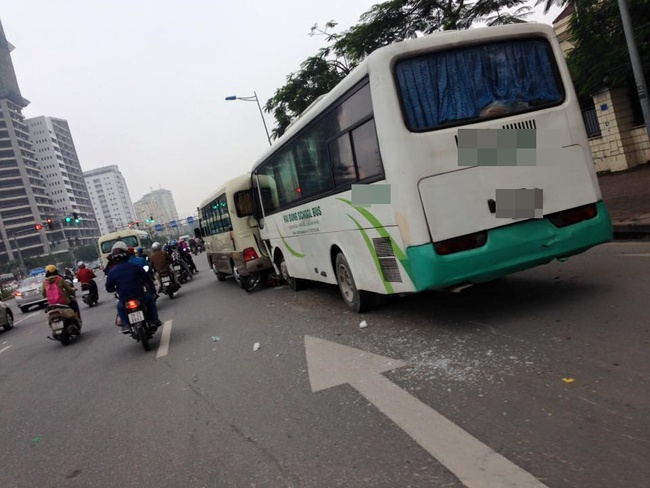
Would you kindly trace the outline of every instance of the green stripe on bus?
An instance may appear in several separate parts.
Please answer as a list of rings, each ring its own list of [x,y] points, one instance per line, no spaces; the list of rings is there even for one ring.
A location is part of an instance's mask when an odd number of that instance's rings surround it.
[[[411,270],[410,262],[405,252],[400,248],[392,237],[378,219],[370,212],[366,209],[361,207],[355,207],[350,200],[348,200],[341,198],[336,198],[339,200],[349,205],[363,215],[373,227],[375,227],[380,236],[390,240],[391,246],[395,255],[402,265],[412,282],[413,278]]]
[[[276,229],[277,229],[282,241],[286,247],[289,252],[294,256],[298,258],[302,258],[305,257],[305,254],[300,253],[294,250],[288,243],[285,238],[281,233],[277,224],[276,222]]]
[[[364,239],[372,257],[378,272],[378,273],[387,292],[388,293],[394,293],[394,290],[391,284],[385,280],[380,264],[379,259],[370,238],[361,225],[358,221],[354,219],[351,215],[347,214],[349,218],[353,221],[361,233]]]

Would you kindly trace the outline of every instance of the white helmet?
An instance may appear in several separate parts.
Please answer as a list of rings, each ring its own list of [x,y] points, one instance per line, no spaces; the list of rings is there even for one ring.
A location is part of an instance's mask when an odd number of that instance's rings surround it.
[[[79,261],[77,264],[78,267],[85,267],[85,263],[83,261]]]
[[[117,241],[113,246],[111,250],[111,254],[116,254],[122,251],[126,253],[128,249],[128,246],[122,241]]]
[[[157,251],[157,250],[161,249],[161,244],[158,242],[154,242],[152,245],[152,249],[153,251]]]

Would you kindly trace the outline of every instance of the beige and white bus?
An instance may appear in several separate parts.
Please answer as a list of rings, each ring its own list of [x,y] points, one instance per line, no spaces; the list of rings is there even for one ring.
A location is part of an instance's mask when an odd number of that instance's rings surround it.
[[[258,222],[253,216],[253,205],[251,187],[251,175],[250,173],[232,178],[200,204],[199,213],[201,235],[204,240],[208,263],[220,282],[232,274],[239,283],[241,277],[247,277],[254,273],[271,270],[273,266],[262,246],[259,234]]]
[[[123,241],[128,247],[134,247],[132,248],[142,247],[147,252],[149,252],[152,244],[151,236],[145,231],[133,229],[127,229],[113,232],[101,236],[98,240],[98,245],[102,262],[102,266],[106,266],[108,262],[108,257],[114,244],[119,241]]]

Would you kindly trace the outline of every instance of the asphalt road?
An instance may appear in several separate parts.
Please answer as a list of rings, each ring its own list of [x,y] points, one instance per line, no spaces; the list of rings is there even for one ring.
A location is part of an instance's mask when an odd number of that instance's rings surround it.
[[[430,293],[390,299],[378,310],[361,316],[348,312],[334,288],[317,285],[296,294],[286,287],[269,288],[247,295],[230,280],[220,284],[207,268],[204,255],[195,258],[201,271],[173,300],[159,299],[160,315],[170,333],[168,344],[159,330],[147,354],[133,339],[119,334],[114,324],[114,299],[104,292],[100,305],[89,310],[83,303],[84,330],[81,337],[67,348],[49,340],[43,311],[16,312],[16,328],[0,334],[0,487],[383,487],[546,486],[553,488],[650,488],[650,311],[650,243],[615,243],[602,246],[562,263],[558,262],[455,294]]]

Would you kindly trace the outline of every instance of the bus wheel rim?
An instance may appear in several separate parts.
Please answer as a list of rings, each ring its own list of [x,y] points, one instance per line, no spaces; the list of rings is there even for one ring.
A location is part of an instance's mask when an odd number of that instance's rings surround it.
[[[354,301],[355,292],[355,288],[352,282],[350,274],[344,265],[339,265],[338,276],[339,286],[344,297],[350,303]]]

